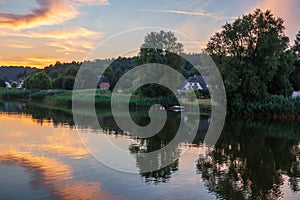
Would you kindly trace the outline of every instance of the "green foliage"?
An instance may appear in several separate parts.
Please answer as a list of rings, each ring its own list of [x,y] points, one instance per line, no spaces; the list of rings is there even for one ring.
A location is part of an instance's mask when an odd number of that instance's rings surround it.
[[[59,94],[67,92],[64,90],[31,90],[25,89],[27,90],[21,89],[17,89],[11,88],[13,89],[0,89],[0,99],[27,99],[40,100],[45,98],[45,97]]]
[[[45,72],[50,78],[55,79],[59,77],[60,76],[73,76],[75,77],[79,68],[82,63],[80,62],[76,62],[74,61],[70,63],[61,63],[58,61],[53,65],[51,65],[45,68],[44,70]]]
[[[292,48],[293,51],[296,58],[295,66],[298,67],[300,67],[300,31],[299,31],[296,36],[295,42],[293,47]]]
[[[180,72],[181,72],[184,64],[185,63],[183,58],[179,56],[183,51],[183,45],[177,41],[176,35],[172,32],[159,31],[161,32],[152,32],[147,34],[144,39],[144,43],[141,46],[139,56],[135,61],[137,65],[140,65],[150,63],[156,63],[160,64],[167,65]],[[166,97],[172,95],[171,91],[164,87],[162,87],[157,84],[149,84],[139,89],[138,94],[145,97],[158,97],[162,96]],[[138,74],[139,79],[146,80],[155,72],[151,71],[147,71],[142,74]],[[176,86],[179,81],[173,78],[172,81]],[[161,78],[162,77],[166,76],[168,72],[165,72],[165,74],[161,74]]]
[[[63,89],[64,76],[63,78],[63,76],[59,76],[59,77],[53,80],[52,83],[52,87],[55,89]]]
[[[222,27],[222,31],[212,36],[207,46],[207,50],[212,56],[220,70],[226,88],[229,110],[230,111],[242,112],[245,108],[248,102],[255,102],[265,97],[269,94],[275,94],[287,96],[291,95],[292,90],[289,80],[290,75],[293,71],[291,51],[287,51],[289,40],[284,34],[283,19],[274,17],[270,11],[263,12],[258,9],[253,13],[246,15],[230,24],[228,23]]]
[[[73,90],[74,82],[75,82],[75,78],[71,76],[67,77],[66,77],[63,82],[63,89],[69,90]]]
[[[265,116],[269,115],[270,116],[280,115],[287,116],[285,115],[295,116],[299,116],[300,114],[300,98],[284,98],[283,96],[273,95],[265,98],[259,101],[249,103],[246,105],[245,114],[256,115],[261,115]]]
[[[45,90],[51,88],[51,82],[48,77],[44,71],[42,71],[34,74],[28,77],[24,80],[23,87],[27,89],[32,89]]]
[[[13,82],[11,85],[12,88],[17,88],[17,83]]]
[[[11,88],[13,89],[0,89],[0,98],[3,99],[27,99],[30,94],[34,92],[36,92],[36,90],[25,90],[15,89]]]
[[[2,79],[0,79],[0,88],[5,88],[6,86],[5,81]]]
[[[295,42],[293,47],[292,48],[293,53],[295,57],[295,64],[294,62],[295,68],[290,77],[290,82],[291,82],[293,87],[295,91],[299,91],[300,89],[300,31],[299,31],[294,42]]]
[[[85,69],[81,69],[76,78],[77,78],[79,88],[82,89],[87,89],[96,88],[98,85],[98,77],[96,75],[95,69],[91,68],[83,68]],[[74,86],[74,83],[73,84]],[[73,86],[72,87],[73,89]]]
[[[285,51],[287,52],[283,53],[279,59],[279,63],[275,74],[274,75],[272,80],[268,87],[268,93],[278,95],[283,95],[287,97],[291,95],[293,91],[293,85],[291,84],[290,77],[294,70],[293,63],[294,65],[294,57],[291,51]]]
[[[197,97],[195,92],[198,90],[190,90],[186,92],[186,97],[187,97],[189,101],[194,102],[195,101]]]
[[[37,100],[41,100],[49,96],[55,95],[67,92],[64,90],[39,90],[41,91],[34,92],[34,91],[29,94],[28,97],[31,99]]]
[[[24,78],[29,75],[39,70],[37,68],[33,68],[20,66],[12,66],[6,67],[2,66],[4,67],[0,67],[0,79],[2,79],[6,81],[11,80],[16,80],[20,78]]]

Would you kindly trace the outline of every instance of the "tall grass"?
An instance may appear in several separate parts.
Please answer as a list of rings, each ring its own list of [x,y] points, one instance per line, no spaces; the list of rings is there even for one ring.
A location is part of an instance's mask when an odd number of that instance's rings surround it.
[[[80,91],[82,94],[80,99],[74,99],[76,103],[78,103],[81,105],[88,104],[92,103],[92,97],[95,96],[95,107],[98,108],[110,108],[111,104],[111,92],[109,91],[105,91],[97,90],[95,95],[93,92],[95,91]],[[163,106],[168,107],[178,104],[178,100],[174,97],[171,97],[173,96],[162,98],[164,97],[156,98],[145,98],[138,96],[131,96],[130,99],[129,105],[130,107],[135,109],[142,108],[148,108],[153,105],[155,104],[159,104]],[[45,100],[48,103],[58,105],[72,106],[72,92],[66,92],[64,93],[46,97]],[[115,102],[121,106],[125,105],[126,104],[126,100],[129,96],[129,94],[119,93],[121,94],[116,94],[116,100]]]
[[[256,102],[248,103],[245,110],[244,114],[251,115],[275,116],[281,116],[300,117],[300,98],[286,98],[282,96],[273,95],[267,97],[260,101]]]
[[[58,94],[63,93],[66,91],[64,90],[38,90],[12,89],[0,89],[0,98],[3,99],[26,99],[41,100],[45,98],[46,96],[50,96]]]

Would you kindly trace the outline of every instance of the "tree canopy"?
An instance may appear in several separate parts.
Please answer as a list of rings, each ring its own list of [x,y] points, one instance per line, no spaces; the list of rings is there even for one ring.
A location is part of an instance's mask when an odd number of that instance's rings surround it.
[[[139,56],[135,61],[136,65],[140,65],[149,63],[153,63],[166,65],[180,72],[182,71],[183,66],[185,63],[183,58],[179,56],[183,51],[183,43],[178,42],[177,38],[174,33],[170,31],[166,32],[162,30],[163,31],[157,32],[151,32],[146,35],[144,39],[144,43],[142,44],[140,49]],[[142,96],[151,97],[167,96],[171,95],[171,91],[166,88],[161,86],[157,84],[149,84],[142,87],[138,90],[138,94]],[[138,75],[139,78],[145,80],[154,72],[149,71]],[[176,85],[177,80],[172,80]],[[161,74],[161,77],[164,77],[164,74]]]
[[[270,94],[274,94],[287,96],[291,95],[292,89],[289,79],[289,77],[293,70],[293,66],[294,58],[291,51],[288,48],[289,40],[284,33],[285,28],[283,19],[275,17],[270,11],[262,11],[258,9],[252,13],[245,15],[241,18],[239,18],[232,23],[227,23],[223,26],[221,31],[214,34],[210,39],[207,45],[207,50],[213,58],[219,68],[223,78],[226,90],[229,108],[236,111],[242,111],[248,102],[256,101]]]
[[[24,81],[23,86],[24,88],[29,89],[34,89],[45,90],[51,88],[51,82],[48,77],[44,71],[40,72],[39,72],[27,77]]]

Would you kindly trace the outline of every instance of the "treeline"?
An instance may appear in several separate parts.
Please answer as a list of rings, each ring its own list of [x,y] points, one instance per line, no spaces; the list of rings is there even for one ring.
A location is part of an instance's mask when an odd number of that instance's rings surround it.
[[[9,81],[15,81],[21,78],[26,77],[31,74],[39,70],[36,68],[27,67],[19,66],[1,66],[0,69],[0,80]]]
[[[63,63],[59,62],[59,61],[52,65],[45,67],[43,71],[36,71],[37,73],[27,78],[24,85],[24,88],[33,89],[61,89],[72,90],[77,73],[80,67],[85,67],[94,70],[92,70],[94,74],[101,74],[101,69],[106,68],[105,72],[102,74],[110,81],[110,90],[112,90],[117,82],[123,74],[137,66],[138,57],[119,57],[115,59],[99,59],[92,61],[77,62]],[[194,60],[195,62],[199,62],[199,54],[181,54],[182,58],[184,58],[185,62],[182,68],[182,73],[186,78],[194,75],[199,73],[194,69],[192,64],[186,60]]]

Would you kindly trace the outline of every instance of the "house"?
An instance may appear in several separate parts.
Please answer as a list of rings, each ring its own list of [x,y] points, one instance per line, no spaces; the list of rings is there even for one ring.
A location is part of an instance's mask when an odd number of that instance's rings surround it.
[[[296,98],[300,97],[300,92],[295,92],[297,91],[293,92],[292,98]]]
[[[17,81],[6,81],[5,84],[6,84],[6,88],[16,88],[20,89],[24,86],[23,85],[24,80],[22,79],[21,79]]]
[[[106,77],[102,76],[99,78],[99,88],[102,90],[108,90],[110,86],[110,82],[109,81]]]
[[[19,79],[17,82],[17,88],[19,89],[23,88],[24,79]]]
[[[207,87],[207,86],[202,76],[198,75],[194,75],[194,76],[188,78],[188,80],[185,84],[183,88],[183,89],[187,91],[187,90],[194,89],[202,90]]]
[[[11,84],[9,82],[5,82],[6,88],[12,88]]]
[[[206,83],[202,76],[198,75],[194,75],[194,76],[189,77],[187,81],[186,81],[181,89],[177,90],[177,92],[182,96],[184,96],[186,92],[193,89],[202,90],[206,88],[207,88],[207,84]]]

